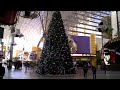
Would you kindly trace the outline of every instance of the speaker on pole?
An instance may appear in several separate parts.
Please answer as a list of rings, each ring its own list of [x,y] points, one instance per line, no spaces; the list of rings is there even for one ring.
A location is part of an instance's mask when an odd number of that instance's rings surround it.
[[[25,11],[25,17],[29,17],[30,15],[30,11]]]

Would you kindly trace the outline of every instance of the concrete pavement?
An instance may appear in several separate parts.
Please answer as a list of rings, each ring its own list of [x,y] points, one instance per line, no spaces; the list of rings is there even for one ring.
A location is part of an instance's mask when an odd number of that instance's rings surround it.
[[[77,69],[77,74],[71,75],[47,75],[43,76],[38,74],[35,72],[32,71],[34,70],[29,70],[26,72],[25,73],[25,69],[23,66],[22,70],[16,70],[15,71],[14,66],[12,70],[8,70],[6,67],[6,72],[4,78],[5,79],[84,79],[83,76],[83,70],[81,69]],[[104,72],[105,71],[103,71],[99,69],[97,71],[97,76],[96,74],[97,78],[95,79],[120,79],[120,71],[107,71],[106,75]],[[92,79],[92,72],[90,68],[87,75],[87,79]]]

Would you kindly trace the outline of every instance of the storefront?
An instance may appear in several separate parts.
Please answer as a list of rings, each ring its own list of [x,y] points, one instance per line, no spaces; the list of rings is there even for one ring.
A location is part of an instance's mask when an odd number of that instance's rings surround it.
[[[112,63],[116,64],[120,64],[120,38],[118,36],[117,38],[113,38],[113,39],[108,41],[108,42],[103,46],[109,50],[110,60],[111,63],[114,64]]]

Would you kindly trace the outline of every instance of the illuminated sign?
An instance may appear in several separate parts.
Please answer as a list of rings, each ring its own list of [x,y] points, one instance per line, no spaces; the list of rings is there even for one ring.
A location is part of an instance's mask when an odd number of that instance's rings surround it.
[[[73,41],[76,43],[77,47],[77,52],[75,53],[80,54],[90,54],[90,38],[86,36],[72,36]]]

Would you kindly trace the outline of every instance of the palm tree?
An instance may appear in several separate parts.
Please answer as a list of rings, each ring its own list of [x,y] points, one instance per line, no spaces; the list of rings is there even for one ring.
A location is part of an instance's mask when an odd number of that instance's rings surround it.
[[[107,16],[102,19],[103,24],[102,29],[103,37],[110,39],[112,39],[112,33],[113,29],[111,25],[111,17],[109,16]]]
[[[114,36],[120,37],[120,31],[118,31]]]
[[[113,28],[112,28],[108,26],[107,29],[106,28],[103,32],[103,36],[108,37],[106,38],[112,39],[112,34]]]

